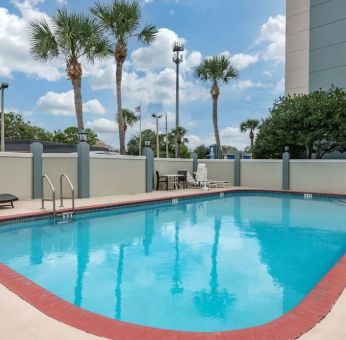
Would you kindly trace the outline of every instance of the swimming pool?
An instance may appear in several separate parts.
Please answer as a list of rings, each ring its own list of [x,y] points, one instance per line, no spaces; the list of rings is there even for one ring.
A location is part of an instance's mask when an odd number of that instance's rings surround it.
[[[256,326],[273,320],[295,307],[340,258],[344,255],[346,250],[345,201],[340,199],[318,197],[306,200],[302,196],[255,193],[231,193],[222,198],[218,196],[180,201],[177,205],[167,202],[78,215],[74,223],[52,226],[49,220],[43,220],[3,226],[0,233],[0,261],[62,298],[80,307],[112,318],[137,324],[167,329],[198,331],[220,331]]]

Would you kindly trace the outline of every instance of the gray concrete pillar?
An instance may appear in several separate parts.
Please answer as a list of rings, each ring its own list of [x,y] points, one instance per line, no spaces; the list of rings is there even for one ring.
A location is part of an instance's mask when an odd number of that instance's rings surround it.
[[[81,142],[77,145],[78,161],[77,169],[78,187],[78,198],[90,198],[90,145],[85,142]]]
[[[241,168],[241,153],[237,152],[235,153],[234,166],[234,186],[240,186],[241,184],[241,175],[240,177],[241,172],[239,171],[241,171],[240,166]]]
[[[37,142],[33,142],[35,143],[30,144],[30,153],[32,153],[32,198],[35,199],[40,199],[42,196],[41,179],[42,181],[43,167],[42,157],[43,151],[43,147],[42,143]]]
[[[193,172],[196,172],[197,171],[198,163],[198,157],[197,153],[193,152],[192,152],[190,156],[192,158],[193,164]]]
[[[283,159],[283,164],[282,183],[282,189],[285,190],[290,190],[290,157],[289,148],[287,147],[285,147],[285,151],[283,154],[282,161]]]
[[[152,149],[148,147],[145,147],[143,150],[143,155],[146,156],[146,177],[145,175],[146,181],[146,192],[148,193],[153,191],[154,183],[154,154]]]

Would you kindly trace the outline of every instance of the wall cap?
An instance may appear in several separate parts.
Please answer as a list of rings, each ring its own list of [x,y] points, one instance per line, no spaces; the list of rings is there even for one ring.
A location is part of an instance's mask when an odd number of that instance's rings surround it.
[[[11,152],[0,152],[0,157],[5,157],[22,158],[32,158],[32,153],[27,153]]]
[[[118,159],[125,160],[144,160],[147,158],[144,156],[138,156],[120,155],[116,155],[98,154],[90,154],[90,158],[93,159],[109,159],[120,160]]]
[[[183,159],[167,158],[154,158],[154,161],[160,161],[175,162],[191,162],[192,164],[193,160],[192,158],[190,159]]]

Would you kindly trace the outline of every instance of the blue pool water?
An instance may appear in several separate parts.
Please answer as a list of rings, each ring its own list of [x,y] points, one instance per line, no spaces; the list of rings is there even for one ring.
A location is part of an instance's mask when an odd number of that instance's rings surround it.
[[[196,331],[216,331],[237,329],[266,323],[282,315],[296,306],[346,251],[346,202],[339,199],[315,198],[309,201],[297,196],[240,193],[228,195],[224,198],[212,197],[195,200],[180,201],[175,207],[170,203],[164,203],[77,215],[75,223],[53,226],[46,220],[4,226],[0,227],[0,261],[69,302],[86,309],[112,318],[138,324],[168,329]]]

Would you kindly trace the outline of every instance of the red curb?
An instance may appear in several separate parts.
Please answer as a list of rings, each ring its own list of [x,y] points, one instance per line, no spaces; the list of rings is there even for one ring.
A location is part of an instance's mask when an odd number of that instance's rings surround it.
[[[111,339],[160,339],[171,340],[175,339],[184,340],[198,339],[205,340],[223,339],[228,340],[254,339],[259,340],[282,340],[295,339],[308,331],[312,328],[327,315],[346,286],[346,254],[339,261],[305,298],[299,305],[289,312],[277,319],[261,326],[238,330],[213,333],[209,332],[204,333],[163,330],[119,321],[84,310],[56,296],[0,262],[0,283],[39,310],[49,316],[68,325],[94,335]],[[336,282],[333,278],[340,278]],[[323,300],[319,299],[323,295]]]
[[[110,339],[129,339],[154,340],[158,339],[173,340],[177,339],[182,340],[212,340],[216,339],[231,340],[248,340],[252,339],[261,340],[282,340],[295,339],[311,329],[328,314],[346,286],[346,255],[344,255],[304,299],[301,303],[292,310],[275,320],[261,326],[238,330],[214,333],[210,332],[202,333],[164,330],[122,322],[84,310],[56,296],[0,262],[0,283],[37,309],[56,320],[91,334]],[[175,198],[185,198],[206,195],[217,195],[219,192],[203,192],[194,194],[178,195],[162,198],[152,198],[145,200],[98,205],[78,208],[79,211],[84,210],[147,203],[168,200]],[[302,192],[294,192],[267,190],[240,190],[223,190],[223,192],[270,192],[298,194]],[[45,212],[41,214],[33,213],[0,218],[1,221],[16,218],[41,215],[51,215]],[[318,193],[314,195],[345,197],[345,195],[339,195]]]

